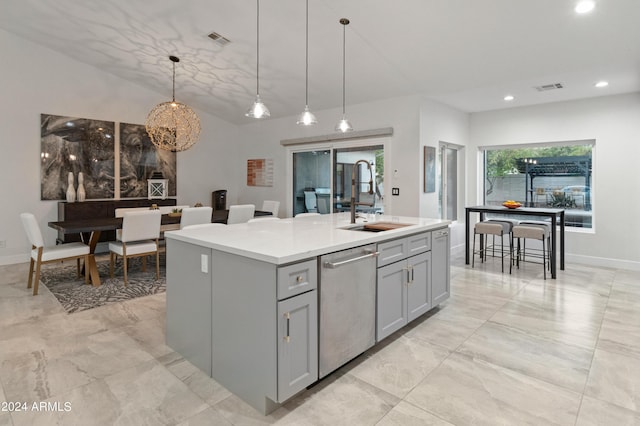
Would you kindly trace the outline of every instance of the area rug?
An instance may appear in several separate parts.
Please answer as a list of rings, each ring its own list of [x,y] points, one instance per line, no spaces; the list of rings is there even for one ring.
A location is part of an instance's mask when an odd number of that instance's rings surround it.
[[[155,269],[155,259],[148,258],[146,272],[142,272],[142,258],[133,258],[129,260],[128,277],[128,285],[124,286],[122,260],[119,258],[114,269],[114,278],[109,278],[109,264],[108,255],[105,259],[97,258],[99,272],[102,286],[96,287],[84,283],[84,277],[78,278],[75,262],[67,263],[62,266],[49,265],[41,271],[41,283],[45,285],[61,304],[67,313],[79,312],[112,303],[120,302],[140,297],[166,292],[166,282],[164,258],[164,253],[162,253],[160,263],[160,278],[156,280]]]

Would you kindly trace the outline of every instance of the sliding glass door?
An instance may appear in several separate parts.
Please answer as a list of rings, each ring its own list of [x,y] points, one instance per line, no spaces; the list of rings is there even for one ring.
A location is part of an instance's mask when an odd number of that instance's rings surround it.
[[[302,213],[316,213],[325,214],[350,210],[351,200],[355,200],[357,211],[372,213],[383,213],[384,191],[384,145],[366,145],[358,146],[319,146],[312,149],[292,149],[292,216]],[[354,172],[354,165],[360,160],[365,160],[368,165],[361,161]],[[369,181],[373,181],[370,192]],[[355,183],[351,184],[353,176]]]

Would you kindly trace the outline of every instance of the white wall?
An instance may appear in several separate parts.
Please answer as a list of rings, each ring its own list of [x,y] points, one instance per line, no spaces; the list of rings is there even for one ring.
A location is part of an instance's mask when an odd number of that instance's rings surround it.
[[[384,139],[388,142],[386,151],[387,161],[385,165],[385,182],[389,187],[400,187],[400,196],[391,196],[389,191],[385,193],[385,212],[396,215],[419,216],[419,198],[421,169],[419,165],[420,151],[420,140],[419,127],[421,99],[417,96],[408,96],[365,104],[347,106],[347,116],[356,130],[367,130],[388,127],[393,127],[394,133],[391,138],[371,139],[372,143],[379,143]],[[309,127],[297,126],[295,117],[266,120],[243,126],[241,131],[243,141],[240,156],[240,166],[246,174],[246,160],[250,158],[274,158],[275,172],[273,188],[247,187],[245,177],[240,190],[240,198],[242,202],[261,204],[263,199],[272,199],[281,201],[281,212],[287,203],[286,182],[288,178],[286,168],[286,149],[280,145],[280,140],[331,134],[335,133],[334,126],[341,117],[341,109],[313,111],[319,121],[317,125]]]
[[[594,208],[594,231],[567,231],[567,245],[568,261],[572,261],[640,270],[640,222],[638,218],[640,207],[638,161],[640,157],[640,93],[602,97],[577,101],[556,103],[471,114],[470,131],[473,147],[468,148],[467,169],[470,189],[467,198],[467,204],[478,204],[481,200],[476,198],[479,191],[477,156],[477,146],[540,142],[566,141],[594,139],[596,143],[594,152],[592,189]]]
[[[431,217],[436,218],[440,217],[439,206],[440,176],[437,176],[436,192],[432,193],[424,193],[423,183],[424,177],[422,169],[424,162],[424,151],[423,146],[430,146],[435,148],[437,158],[440,141],[466,147],[469,143],[469,114],[430,100],[424,99],[421,104],[420,115],[420,153],[418,157],[419,163],[416,167],[420,168],[419,205],[421,217]],[[466,190],[465,186],[466,178],[465,159],[466,149],[459,149],[458,154],[458,220],[451,228],[451,247],[459,247],[464,244],[464,210]],[[437,175],[439,175],[442,168],[438,167]]]
[[[150,109],[157,104],[167,100],[166,94],[158,94],[127,82],[89,66],[0,30],[0,50],[3,54],[2,75],[0,82],[0,142],[2,150],[0,157],[0,198],[3,204],[0,214],[0,241],[6,241],[6,248],[0,248],[0,264],[20,262],[27,259],[28,243],[19,219],[19,214],[26,211],[34,213],[38,219],[47,244],[54,244],[56,232],[46,226],[47,222],[57,220],[57,201],[40,201],[40,113],[143,124]],[[211,190],[223,188],[230,189],[230,195],[237,194],[235,174],[236,170],[238,127],[197,110],[201,120],[202,130],[200,142],[188,151],[178,154],[178,204],[211,203]]]

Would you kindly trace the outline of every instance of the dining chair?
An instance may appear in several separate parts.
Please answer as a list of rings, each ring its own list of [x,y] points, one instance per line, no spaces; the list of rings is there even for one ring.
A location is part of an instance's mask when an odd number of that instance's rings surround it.
[[[501,268],[504,273],[504,257],[508,255],[504,253],[504,237],[507,236],[509,244],[509,252],[508,254],[511,258],[513,247],[511,232],[512,232],[513,225],[510,221],[490,220],[479,222],[474,226],[472,268],[475,268],[475,254],[479,254],[482,263],[486,261],[487,252],[491,247],[492,251],[492,256],[495,257],[495,250],[496,244],[495,237],[500,236],[500,248]],[[484,237],[484,243],[482,243],[477,251],[475,249],[476,235],[479,234]],[[491,245],[488,244],[489,235],[493,235],[493,241]]]
[[[204,224],[211,223],[212,218],[213,208],[211,207],[204,206],[202,207],[190,207],[182,209],[182,214],[180,220],[180,229],[183,229],[188,226],[199,224]]]
[[[247,223],[264,222],[281,220],[280,219],[279,217],[269,216],[260,216],[262,217],[257,217],[250,219],[249,219]]]
[[[307,212],[317,212],[317,195],[315,191],[304,191],[304,203],[306,211]]]
[[[77,271],[79,277],[80,275],[80,259],[84,257],[85,267],[85,283],[89,285],[88,264],[90,250],[88,245],[78,242],[60,244],[55,246],[45,247],[41,231],[37,221],[34,215],[30,213],[21,213],[20,217],[29,241],[32,246],[30,253],[30,258],[29,275],[27,288],[33,287],[33,296],[37,295],[39,285],[41,269],[41,264],[73,259],[77,259]]]
[[[246,223],[250,219],[254,217],[255,209],[255,205],[251,204],[246,204],[244,205],[234,205],[230,206],[228,215],[227,224],[229,225],[241,223]]]
[[[263,203],[261,210],[263,211],[267,211],[271,212],[274,217],[278,216],[279,207],[280,203],[279,201],[268,200],[264,200]]]
[[[299,213],[295,215],[295,218],[305,217],[312,216],[319,216],[322,214],[315,212],[307,212],[305,213]]]
[[[202,224],[197,224],[186,226],[182,229],[185,230],[191,230],[198,229],[203,230],[212,229],[218,227],[223,227],[227,226],[226,224],[222,223],[206,223]]]
[[[148,210],[144,211],[139,211],[125,212],[123,217],[122,230],[117,241],[109,242],[110,260],[110,276],[114,277],[114,267],[117,256],[123,257],[123,265],[124,281],[125,287],[128,283],[128,259],[132,257],[143,257],[143,271],[146,271],[146,256],[155,254],[156,258],[156,279],[159,279],[159,242],[161,218],[161,213],[157,210]]]

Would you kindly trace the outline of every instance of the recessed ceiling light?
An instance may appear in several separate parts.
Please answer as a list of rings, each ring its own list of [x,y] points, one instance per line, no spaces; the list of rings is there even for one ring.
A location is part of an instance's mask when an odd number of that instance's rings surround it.
[[[582,0],[577,3],[577,4],[575,8],[575,12],[579,14],[583,14],[591,12],[595,7],[595,1],[593,0]]]
[[[503,99],[506,101],[512,101],[516,98],[512,95],[506,95]]]
[[[595,84],[595,87],[600,88],[606,87],[610,84],[606,81],[600,81]]]

